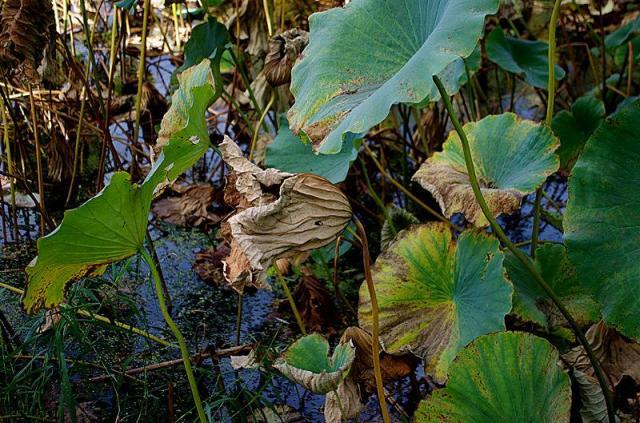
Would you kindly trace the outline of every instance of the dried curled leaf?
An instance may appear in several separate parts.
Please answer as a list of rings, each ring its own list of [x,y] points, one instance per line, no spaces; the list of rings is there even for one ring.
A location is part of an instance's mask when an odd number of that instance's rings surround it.
[[[313,392],[324,394],[335,390],[348,372],[355,357],[354,347],[350,343],[338,345],[329,358],[329,345],[326,339],[318,334],[312,334],[301,338],[289,346],[278,360],[274,363],[274,367],[286,377]]]
[[[344,229],[352,217],[352,211],[347,198],[340,190],[323,178],[310,174],[299,174],[286,179],[280,187],[280,196],[278,200],[266,205],[249,208],[233,216],[229,221],[232,235],[249,260],[253,269],[259,272],[265,271],[276,258],[290,257],[322,247],[333,241]]]
[[[232,168],[235,175],[235,187],[239,193],[243,195],[252,205],[257,205],[258,200],[265,200],[262,186],[269,187],[276,185],[280,185],[284,180],[293,174],[278,171],[277,169],[262,169],[245,158],[239,146],[228,137],[225,137],[224,141],[219,146],[223,160]]]
[[[338,387],[336,391],[340,399],[339,403],[336,398],[336,393],[332,392],[328,393],[325,402],[324,416],[327,423],[337,423],[349,419],[355,418],[363,408],[369,395],[375,391],[375,379],[373,370],[372,337],[368,332],[358,327],[350,327],[345,330],[340,340],[340,344],[352,344],[355,348],[355,358],[348,376]],[[393,355],[382,352],[380,360],[382,377],[385,384],[389,382],[401,379],[413,373],[420,359],[410,354]],[[341,407],[345,414],[341,413]]]
[[[549,175],[558,170],[559,160],[554,152],[560,144],[549,128],[533,122],[519,119],[515,114],[506,113],[501,115],[489,116],[478,122],[473,122],[464,126],[464,130],[469,140],[471,155],[481,187],[482,192],[494,216],[512,213],[519,209],[522,198],[527,194],[536,190],[546,179]],[[461,142],[457,133],[452,131],[443,146],[443,151],[435,154],[424,163],[412,178],[433,195],[438,202],[445,216],[450,217],[457,213],[462,213],[469,221],[478,226],[487,226],[488,222],[475,198],[466,168]]]
[[[55,36],[54,16],[50,0],[6,0],[3,5],[0,20],[0,63],[6,69],[11,69],[17,74],[24,75],[33,82],[39,80],[38,68],[43,60],[46,45],[50,45]]]
[[[228,181],[233,184],[225,190],[225,201],[236,207],[237,213],[224,223],[221,231],[231,247],[230,256],[224,262],[225,277],[232,287],[240,292],[248,285],[266,288],[265,272],[276,259],[299,256],[326,245],[334,240],[345,228],[353,215],[347,198],[339,189],[325,179],[311,174],[291,174],[272,169],[263,170],[245,158],[237,145],[228,137],[220,144],[223,160],[234,169]],[[275,200],[273,195],[264,189],[280,185],[279,199]]]
[[[580,413],[583,423],[602,423],[608,421],[606,402],[602,390],[595,377],[589,376],[582,372],[574,369],[572,375],[575,380],[582,405],[580,409]]]
[[[612,328],[608,327],[602,321],[592,326],[587,330],[586,337],[596,358],[601,364],[603,370],[614,387],[622,380],[623,376],[630,376],[636,383],[640,383],[640,344],[628,339]],[[575,368],[590,377],[594,374],[593,369],[583,347],[579,345],[563,356],[564,360]]]
[[[272,37],[269,43],[269,52],[266,57],[263,69],[266,79],[273,88],[291,82],[291,71],[295,62],[309,41],[308,32],[295,28]]]
[[[356,418],[360,413],[363,407],[358,386],[351,377],[347,377],[337,388],[337,389],[326,394],[324,410],[325,423],[339,423],[347,420]]]

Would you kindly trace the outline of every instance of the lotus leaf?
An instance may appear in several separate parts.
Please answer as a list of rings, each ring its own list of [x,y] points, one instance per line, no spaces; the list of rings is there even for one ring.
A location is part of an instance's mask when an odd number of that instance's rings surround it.
[[[599,320],[599,307],[580,283],[577,277],[575,268],[568,258],[564,246],[556,244],[545,244],[536,250],[534,265],[580,326]],[[567,321],[562,317],[554,304],[530,274],[512,254],[508,254],[505,259],[505,267],[514,286],[513,313],[523,320],[533,322],[546,329],[552,329],[559,326],[569,327]]]
[[[380,336],[388,353],[410,351],[424,359],[426,372],[435,375],[436,380],[442,381],[446,379],[448,367],[458,351],[480,335],[505,330],[504,316],[511,310],[512,287],[505,277],[502,266],[503,256],[496,239],[475,231],[465,231],[455,243],[449,228],[445,223],[432,223],[412,227],[400,233],[396,239],[377,260],[372,270],[375,287],[378,296]],[[371,305],[367,289],[363,284],[360,290],[359,323],[366,331],[371,329]]]
[[[544,126],[527,120],[521,120],[513,113],[506,113],[501,115],[489,116],[477,122],[469,123],[463,127],[469,140],[472,157],[485,199],[494,216],[504,213],[512,213],[519,210],[523,196],[534,191],[545,181],[547,177],[558,169],[559,161],[554,152],[558,147],[559,143],[550,130]],[[460,138],[456,132],[452,132],[443,145],[443,151],[435,154],[426,161],[412,178],[433,194],[442,209],[445,216],[450,217],[457,213],[461,213],[470,221],[478,226],[487,226],[488,222],[475,198],[467,172]]]
[[[451,376],[446,387],[435,392],[431,397],[421,402],[416,413],[416,422],[475,422],[479,423],[510,422],[536,422],[545,423],[570,422],[571,392],[569,377],[558,366],[559,357],[557,351],[545,340],[526,333],[505,332],[481,337],[462,351],[451,366]]]
[[[116,172],[107,186],[97,195],[76,209],[67,211],[61,225],[54,231],[38,241],[38,255],[27,268],[28,284],[23,300],[24,309],[29,312],[34,312],[43,307],[50,308],[58,305],[63,301],[65,289],[69,280],[101,273],[108,264],[133,255],[143,247],[151,201],[161,187],[166,186],[194,164],[210,146],[204,112],[214,97],[209,60],[204,60],[201,64],[186,70],[180,77],[181,87],[174,95],[174,101],[163,121],[164,135],[167,141],[162,153],[142,185],[132,184],[127,172]]]
[[[638,123],[640,119],[640,100],[636,100],[604,122],[589,139],[582,154],[574,167],[569,183],[569,198],[564,219],[564,238],[571,261],[575,264],[581,283],[585,285],[601,306],[604,319],[607,324],[615,327],[626,336],[640,340],[640,248],[640,195],[638,189],[640,178],[640,138],[638,134]]]
[[[548,84],[549,75],[548,46],[545,42],[524,40],[506,36],[501,28],[497,27],[488,36],[486,42],[486,47],[488,58],[506,71],[518,74],[523,74],[526,83],[534,87],[546,89]],[[555,74],[556,81],[564,78],[565,72],[560,66],[556,65]]]
[[[329,345],[326,339],[318,334],[312,334],[301,338],[289,346],[278,360],[274,363],[274,367],[280,371],[283,375],[313,392],[324,394],[335,390],[347,374],[355,357],[355,349],[350,343],[339,344],[335,349],[331,357],[329,357]]]
[[[560,112],[553,118],[552,125],[553,130],[560,140],[560,146],[557,152],[560,159],[560,166],[562,170],[570,171],[581,153],[588,139],[603,121],[606,114],[604,103],[592,95],[578,98],[573,105],[571,111],[565,110]]]
[[[325,178],[333,183],[339,183],[345,180],[351,164],[357,157],[358,152],[357,147],[358,141],[348,140],[340,152],[334,155],[318,155],[314,154],[310,143],[305,143],[291,132],[287,119],[283,117],[280,121],[280,128],[278,134],[272,143],[268,146],[265,163],[267,167],[275,168],[284,172],[297,173],[312,173]]]
[[[432,75],[440,75],[451,92],[456,91],[464,70],[461,59],[472,54],[482,34],[485,16],[497,12],[499,0],[355,0],[344,6],[310,16],[310,41],[303,53],[303,58],[293,68],[291,90],[297,100],[288,115],[293,132],[310,138],[320,153],[335,154],[341,150],[344,135],[362,133],[384,120],[393,104],[402,103],[415,104],[438,100],[437,90],[432,80]],[[457,66],[458,71],[444,70],[450,65]]]

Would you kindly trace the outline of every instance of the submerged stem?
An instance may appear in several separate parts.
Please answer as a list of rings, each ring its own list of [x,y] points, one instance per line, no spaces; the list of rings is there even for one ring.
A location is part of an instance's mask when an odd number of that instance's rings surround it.
[[[201,423],[206,423],[207,419],[204,411],[196,381],[192,370],[189,352],[186,343],[185,339],[176,324],[171,317],[168,311],[163,291],[162,284],[159,273],[154,261],[149,253],[143,248],[140,253],[150,268],[154,283],[156,293],[162,314],[167,324],[173,333],[178,343],[183,360],[185,370],[189,383],[194,401]]]
[[[440,93],[446,108],[449,112],[452,123],[459,136],[463,149],[465,162],[473,191],[476,199],[496,235],[521,263],[555,304],[569,324],[586,351],[604,396],[610,423],[615,423],[614,408],[606,379],[590,345],[576,321],[562,303],[560,299],[535,268],[530,258],[511,242],[491,212],[483,196],[476,174],[467,137],[455,113],[448,95],[439,78],[434,75],[433,79]]]
[[[362,247],[364,269],[366,282],[371,301],[372,317],[372,355],[377,394],[384,423],[391,423],[390,416],[386,405],[380,361],[379,321],[378,314],[378,306],[377,299],[371,273],[370,264],[370,257],[366,232],[360,220],[354,216],[354,221],[357,229],[360,235]]]

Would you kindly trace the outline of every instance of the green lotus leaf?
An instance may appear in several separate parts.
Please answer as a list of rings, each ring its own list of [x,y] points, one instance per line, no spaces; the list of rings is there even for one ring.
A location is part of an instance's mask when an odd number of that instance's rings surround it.
[[[615,327],[626,336],[640,340],[640,250],[640,193],[638,189],[640,178],[640,144],[638,134],[638,123],[640,119],[640,100],[637,100],[605,121],[589,139],[582,154],[575,165],[569,183],[569,198],[564,220],[565,233],[564,238],[571,261],[575,264],[581,283],[585,285],[601,306],[604,319],[607,324]]]
[[[415,422],[474,422],[479,423],[514,422],[558,423],[570,421],[571,390],[569,377],[562,371],[558,364],[559,358],[558,352],[545,340],[526,333],[506,332],[481,337],[462,351],[451,366],[451,374],[446,387],[434,392],[432,396],[421,402],[416,412]]]
[[[593,95],[589,95],[577,99],[572,106],[571,111],[565,110],[558,113],[553,119],[552,124],[552,128],[554,132],[560,139],[560,146],[557,152],[560,159],[560,168],[565,170],[570,171],[581,153],[587,140],[603,121],[606,114],[604,103]]]
[[[191,36],[184,47],[184,64],[179,68],[178,73],[199,63],[204,59],[211,59],[211,64],[215,66],[219,62],[227,44],[230,39],[229,33],[225,25],[216,21],[216,19],[209,17],[206,21],[194,27],[192,31]]]
[[[522,199],[525,195],[534,191],[545,181],[548,176],[558,170],[559,161],[554,152],[558,147],[559,142],[547,127],[530,121],[518,119],[515,114],[507,113],[501,115],[489,116],[477,122],[469,123],[463,127],[469,140],[472,157],[484,196],[494,216],[504,213],[512,213],[519,210]],[[423,164],[412,178],[430,192],[437,200],[445,216],[450,217],[457,213],[461,213],[471,222],[478,226],[487,226],[488,222],[475,198],[466,169],[461,142],[457,133],[453,131],[443,145],[443,151],[436,153]]]
[[[545,42],[524,40],[506,36],[501,28],[497,27],[488,35],[486,42],[487,57],[501,68],[509,72],[524,75],[525,81],[528,84],[538,88],[547,88],[549,76],[548,50],[548,46]],[[565,72],[560,66],[556,65],[555,74],[556,81],[564,78]]]
[[[614,57],[614,64],[619,67],[629,63],[627,61],[629,58],[629,42],[631,45],[631,51],[633,62],[637,62],[640,58],[640,34],[630,39],[628,42],[621,46],[614,49],[613,55]]]
[[[107,265],[133,255],[143,247],[151,201],[158,190],[170,183],[192,166],[210,146],[204,111],[215,98],[209,62],[205,59],[201,64],[183,72],[180,77],[182,86],[174,95],[174,101],[162,122],[167,142],[154,166],[145,180],[141,185],[131,183],[128,172],[116,172],[109,183],[100,193],[77,208],[66,212],[61,225],[50,234],[38,240],[38,256],[27,266],[28,283],[22,304],[27,312],[34,312],[43,307],[48,308],[58,306],[64,299],[65,288],[69,281],[103,272]],[[170,124],[165,124],[168,115],[171,119]]]
[[[43,307],[52,307],[61,303],[64,298],[65,286],[70,279],[76,279],[83,276],[102,273],[105,265],[128,257],[136,253],[143,244],[147,225],[148,209],[145,205],[150,202],[150,197],[141,196],[138,187],[130,183],[129,175],[125,172],[117,172],[113,176],[109,184],[97,195],[80,207],[66,212],[62,224],[54,231],[38,241],[38,257],[27,267],[28,283],[23,302],[26,312],[34,312]]]
[[[580,283],[577,277],[575,268],[568,258],[564,246],[557,244],[545,244],[537,249],[534,265],[580,326],[586,325],[600,319],[599,307]],[[551,329],[561,326],[568,326],[566,320],[562,317],[554,304],[530,274],[512,254],[507,254],[505,258],[505,267],[514,286],[513,313],[523,320],[533,322],[546,329]]]
[[[274,367],[281,372],[284,376],[301,385],[312,392],[323,394],[336,390],[338,386],[347,374],[355,357],[355,348],[349,343],[340,344],[335,349],[333,355],[329,358],[329,345],[326,339],[318,334],[312,334],[301,338],[289,346],[278,360],[274,363]]]
[[[359,141],[348,140],[340,153],[333,155],[318,155],[314,153],[310,143],[305,143],[290,131],[287,119],[283,117],[280,121],[280,128],[278,134],[274,140],[267,148],[266,158],[265,162],[266,166],[290,173],[312,173],[323,177],[332,183],[336,184],[345,180],[351,164],[357,157]]]
[[[412,225],[420,223],[419,219],[410,212],[403,208],[394,206],[392,206],[387,208],[386,217],[380,235],[380,246],[381,250],[386,250],[389,244],[393,241],[397,234],[399,232],[407,228]]]
[[[377,260],[372,270],[378,300],[380,336],[388,353],[396,353],[410,351],[424,359],[426,372],[434,375],[439,382],[446,379],[448,367],[455,356],[464,346],[479,336],[505,329],[504,317],[511,309],[512,286],[505,278],[503,267],[503,255],[496,239],[475,231],[466,231],[454,242],[449,227],[443,223],[430,223],[419,226],[414,226],[400,233],[394,242]],[[359,323],[363,329],[370,331],[372,327],[370,298],[365,285],[360,288]]]
[[[464,69],[461,58],[471,55],[483,31],[485,15],[497,12],[499,0],[355,0],[344,6],[310,16],[310,42],[303,53],[303,58],[293,67],[291,90],[297,100],[288,115],[293,132],[311,139],[319,153],[334,154],[341,151],[344,134],[360,134],[384,120],[393,104],[402,103],[416,104],[435,100],[439,97],[431,76],[440,74],[449,92],[454,92]],[[457,61],[459,72],[443,70]]]
[[[636,35],[640,34],[640,16],[634,20],[623,26],[618,29],[605,37],[605,45],[607,49],[612,49],[621,46],[625,44],[632,38]]]

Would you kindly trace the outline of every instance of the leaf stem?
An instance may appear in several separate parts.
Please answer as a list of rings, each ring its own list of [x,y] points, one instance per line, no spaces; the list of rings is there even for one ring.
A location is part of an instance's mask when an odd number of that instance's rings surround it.
[[[150,0],[144,0],[143,7],[143,17],[141,39],[141,43],[139,63],[137,75],[137,93],[135,103],[135,121],[133,141],[134,145],[137,144],[139,136],[141,115],[141,102],[143,86],[146,69],[146,49],[147,27],[150,5]]]
[[[300,330],[303,335],[307,334],[305,327],[290,290],[282,274],[279,269],[275,266],[278,281],[279,281],[287,298]]]
[[[614,408],[606,379],[589,343],[577,323],[550,286],[546,282],[534,266],[530,258],[514,245],[505,233],[491,212],[484,198],[477,178],[468,140],[462,127],[454,112],[450,99],[440,79],[434,75],[433,79],[440,93],[446,108],[449,112],[451,120],[460,138],[463,149],[465,162],[473,191],[477,201],[496,235],[523,265],[558,308],[573,330],[585,350],[592,365],[605,399],[610,423],[615,423]]]
[[[369,148],[365,143],[362,144],[380,173],[409,198],[428,212],[441,221],[461,232],[463,229],[456,226],[445,217],[429,206],[418,198],[399,182],[392,177],[383,167]]]
[[[206,415],[203,408],[198,388],[191,365],[190,357],[186,342],[184,337],[170,315],[168,311],[163,291],[162,284],[158,270],[152,257],[145,249],[141,249],[141,254],[143,258],[147,263],[151,271],[157,296],[162,314],[167,324],[173,333],[178,343],[183,360],[185,370],[189,383],[194,401],[201,423],[207,423]]]
[[[96,320],[107,324],[133,333],[153,341],[166,347],[174,348],[178,348],[178,346],[172,343],[138,328],[116,320],[113,320],[104,316],[82,309],[74,309],[75,313],[80,316]],[[24,295],[24,290],[4,283],[0,281],[0,287],[18,295]]]
[[[354,222],[359,233],[362,247],[364,269],[366,282],[371,301],[372,317],[372,355],[377,394],[384,423],[390,423],[391,419],[386,405],[382,374],[381,372],[380,357],[379,325],[378,308],[377,298],[372,278],[370,266],[370,258],[367,235],[365,230],[362,224],[358,218],[354,216]]]
[[[548,56],[548,74],[547,97],[547,106],[545,123],[550,129],[553,118],[556,92],[555,70],[556,62],[556,36],[557,24],[562,0],[555,0],[554,6],[550,20],[549,29]],[[540,226],[541,203],[543,185],[536,192],[534,207],[533,218],[532,240],[531,247],[531,257],[535,259],[535,252],[538,245]]]
[[[41,156],[41,148],[40,144],[38,124],[35,111],[35,104],[33,94],[32,85],[30,82],[29,87],[30,114],[33,126],[33,130],[35,149],[37,173],[37,181],[40,209],[40,235],[45,236],[45,213],[46,213],[44,192],[43,183],[43,172]]]

